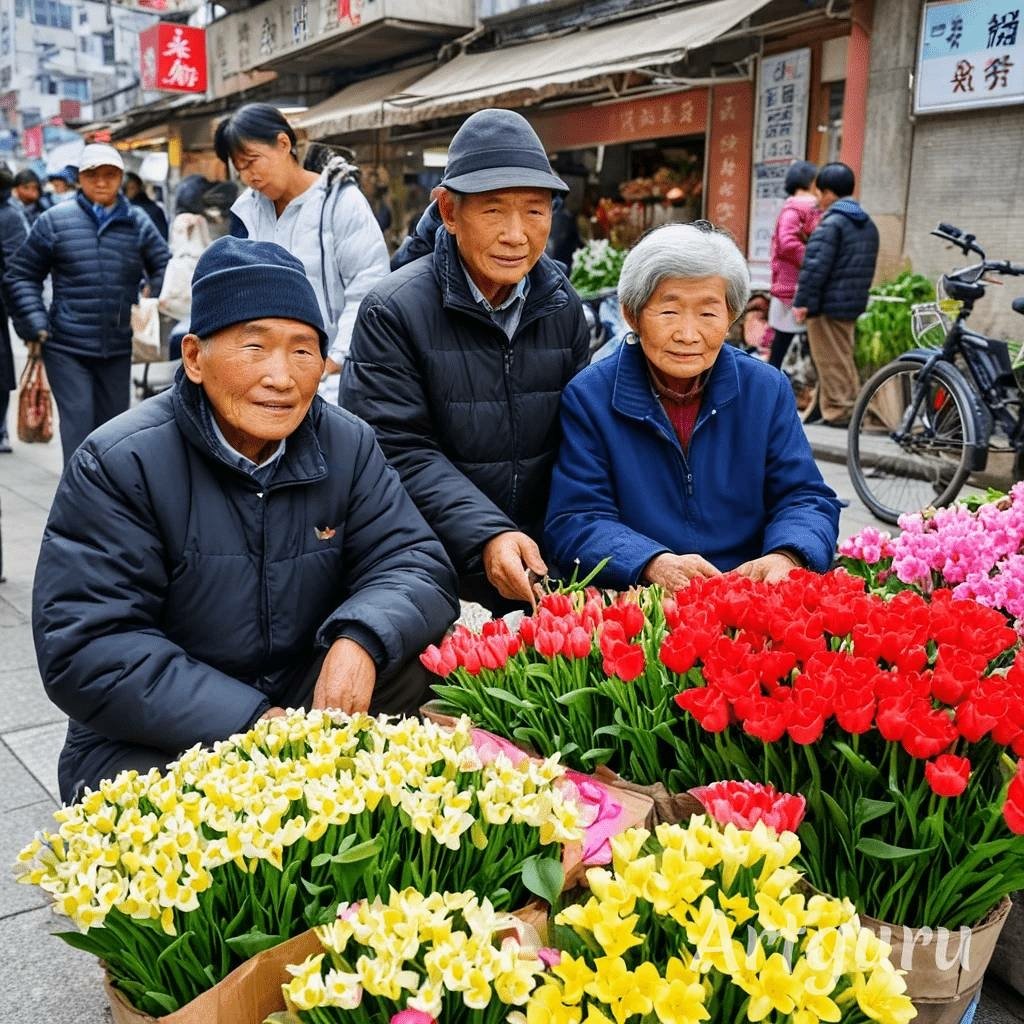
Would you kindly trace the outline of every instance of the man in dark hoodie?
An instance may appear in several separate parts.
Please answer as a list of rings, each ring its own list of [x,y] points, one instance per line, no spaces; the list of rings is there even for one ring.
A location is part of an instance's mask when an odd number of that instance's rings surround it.
[[[794,317],[799,321],[806,320],[811,355],[819,376],[819,405],[824,425],[846,429],[860,386],[859,377],[853,356],[855,320],[867,307],[869,289],[874,276],[879,244],[878,230],[871,218],[852,197],[855,186],[854,172],[848,165],[836,162],[821,167],[816,180],[824,216],[808,241],[793,306]]]

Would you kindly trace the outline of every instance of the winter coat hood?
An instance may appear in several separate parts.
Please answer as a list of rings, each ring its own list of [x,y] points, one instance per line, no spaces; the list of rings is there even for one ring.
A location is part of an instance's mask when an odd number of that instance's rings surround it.
[[[438,231],[442,229],[443,224],[436,199],[429,204],[417,223],[413,234],[406,238],[391,259],[391,270],[395,271],[416,259],[433,252]]]
[[[847,217],[852,221],[859,224],[867,222],[870,218],[857,201],[851,198],[844,198],[836,201],[825,211],[826,215],[835,214],[840,214]]]

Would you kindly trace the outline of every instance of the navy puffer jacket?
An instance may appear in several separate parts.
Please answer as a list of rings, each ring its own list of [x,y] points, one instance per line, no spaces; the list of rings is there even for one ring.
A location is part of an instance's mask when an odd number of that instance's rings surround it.
[[[407,661],[441,636],[457,615],[454,574],[442,548],[409,499],[366,424],[318,399],[292,436],[267,488],[226,460],[201,407],[201,391],[180,372],[173,388],[107,423],[92,434],[72,457],[57,490],[39,556],[33,594],[33,627],[40,672],[49,698],[73,719],[61,768],[69,779],[78,779],[75,767],[103,737],[175,753],[238,732],[281,698],[298,670],[308,669],[317,652],[341,637],[353,638],[373,656],[380,674],[374,704],[389,711],[388,682]]]
[[[144,275],[154,295],[159,294],[170,251],[147,215],[120,195],[113,215],[101,227],[88,200],[80,193],[75,200],[53,206],[35,221],[28,238],[8,265],[3,282],[17,333],[25,339],[35,339],[41,330],[48,330],[50,347],[79,356],[107,358],[131,353],[131,307],[137,300]],[[47,274],[53,277],[53,301],[48,315],[41,292]]]
[[[483,580],[481,557],[486,542],[504,531],[521,530],[539,539],[559,437],[559,401],[564,387],[587,362],[590,336],[579,299],[553,261],[543,255],[533,269],[521,319],[511,341],[472,297],[453,237],[444,229],[438,231],[434,251],[391,274],[363,300],[341,382],[341,405],[372,424],[383,449],[428,523],[437,532],[461,577],[463,595],[493,606],[498,596]]]
[[[874,276],[879,246],[879,235],[876,225],[854,199],[840,199],[827,209],[821,221],[808,240],[793,306],[807,308],[809,316],[823,315],[843,320],[855,320],[867,307],[869,290]]]

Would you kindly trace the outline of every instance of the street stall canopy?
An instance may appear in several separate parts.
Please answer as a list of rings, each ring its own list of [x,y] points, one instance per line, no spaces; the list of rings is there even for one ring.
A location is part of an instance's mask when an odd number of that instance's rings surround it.
[[[402,92],[425,73],[428,67],[421,65],[362,80],[351,85],[291,120],[295,127],[305,130],[310,139],[321,139],[356,131],[379,128],[388,123],[385,114],[385,100]]]
[[[764,7],[770,0],[715,0],[709,3],[673,10],[622,23],[491,52],[463,54],[405,88],[403,93],[392,98],[389,105],[402,109],[388,114],[390,123],[460,113],[498,100],[525,105],[611,74],[674,63],[691,50],[709,44]]]

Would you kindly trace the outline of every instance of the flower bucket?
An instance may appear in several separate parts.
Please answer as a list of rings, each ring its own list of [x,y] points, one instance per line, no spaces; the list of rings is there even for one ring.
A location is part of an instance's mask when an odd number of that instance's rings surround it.
[[[220,982],[178,1010],[157,1019],[134,1008],[124,993],[113,987],[106,976],[104,982],[114,1024],[234,1024],[262,1024],[270,1013],[285,1009],[281,986],[289,980],[286,965],[299,962],[320,950],[320,945],[313,930],[308,930],[270,949],[263,951],[239,966]]]
[[[919,1012],[915,1024],[959,1024],[982,983],[998,939],[1011,909],[1011,900],[1007,897],[976,926],[953,931],[892,925],[861,914],[861,923],[892,947],[891,961],[897,968],[906,972],[907,992]]]

